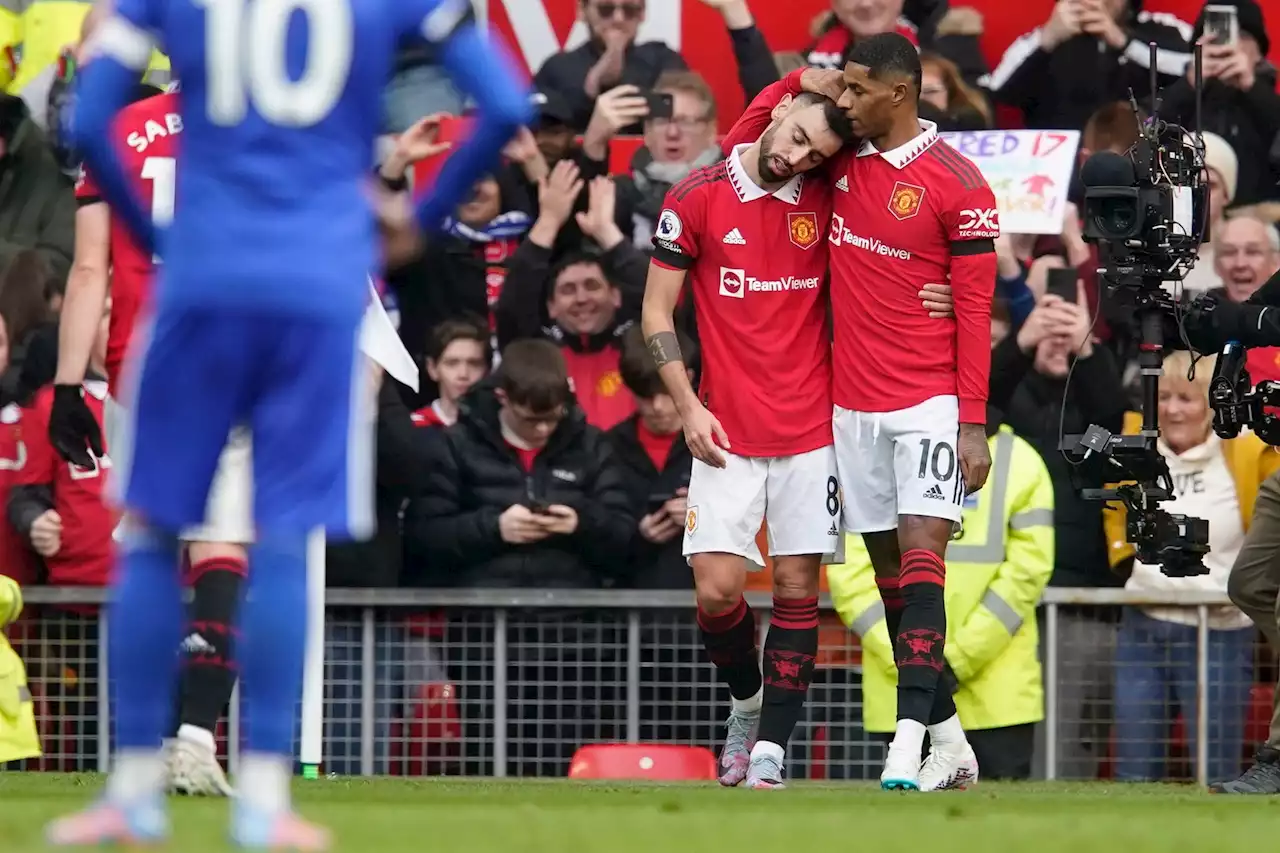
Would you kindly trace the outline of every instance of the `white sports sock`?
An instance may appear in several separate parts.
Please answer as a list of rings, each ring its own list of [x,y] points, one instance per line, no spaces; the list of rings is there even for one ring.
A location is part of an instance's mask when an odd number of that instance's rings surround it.
[[[188,724],[182,724],[177,731],[177,738],[200,746],[216,754],[216,740],[214,734],[206,729]]]
[[[249,752],[242,757],[237,778],[237,790],[239,801],[251,805],[256,810],[271,813],[280,813],[288,810],[291,804],[290,789],[292,774],[292,760],[285,756]]]
[[[164,783],[165,765],[162,753],[158,750],[144,749],[129,749],[118,752],[115,756],[107,782],[106,797],[113,802],[130,804],[161,795]]]
[[[759,757],[771,757],[780,763],[783,761],[785,751],[783,746],[778,744],[766,741],[758,741],[754,746],[751,752],[751,759],[754,760]]]
[[[928,731],[932,744],[939,748],[950,748],[959,746],[968,742],[957,713],[950,718],[939,723],[928,726]]]
[[[898,720],[894,739],[890,745],[890,750],[905,750],[919,756],[922,752],[924,736],[926,732],[926,726],[918,721],[907,719]]]
[[[746,713],[750,714],[757,713],[761,710],[762,706],[763,690],[763,685],[753,696],[746,699],[741,699],[731,698],[731,708],[734,713]]]

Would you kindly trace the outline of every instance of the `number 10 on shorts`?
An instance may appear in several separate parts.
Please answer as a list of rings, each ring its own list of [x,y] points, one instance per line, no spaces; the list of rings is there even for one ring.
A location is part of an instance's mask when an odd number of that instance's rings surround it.
[[[924,497],[939,500],[950,500],[958,505],[963,503],[963,493],[962,478],[957,476],[957,455],[953,444],[944,440],[935,440],[927,437],[920,439],[919,445],[920,451],[917,478],[921,480],[932,480],[933,484],[925,493]],[[947,484],[950,488],[945,490],[941,484]]]

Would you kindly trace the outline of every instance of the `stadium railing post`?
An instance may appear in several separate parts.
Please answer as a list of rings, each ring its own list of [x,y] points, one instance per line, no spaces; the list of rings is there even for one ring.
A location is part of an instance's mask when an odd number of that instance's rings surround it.
[[[1204,786],[1208,784],[1208,772],[1209,710],[1208,706],[1209,684],[1209,629],[1208,606],[1203,604],[1197,606],[1196,669],[1196,743],[1195,764],[1196,780],[1199,785]]]
[[[1045,618],[1045,721],[1046,734],[1045,743],[1045,767],[1047,780],[1057,779],[1058,707],[1058,605],[1053,602],[1047,602]]]
[[[504,778],[507,774],[507,742],[508,664],[508,610],[499,607],[494,614],[494,674],[493,765],[493,775],[497,778]]]
[[[361,699],[360,768],[361,775],[366,777],[375,775],[376,696],[377,692],[376,647],[377,640],[374,608],[366,607],[361,610],[362,624],[360,694]]]
[[[110,701],[110,685],[108,667],[108,616],[106,608],[101,608],[98,615],[99,624],[98,639],[98,680],[96,688],[101,719],[98,729],[97,748],[97,768],[99,772],[107,772],[110,764],[113,725]]]
[[[317,778],[323,760],[324,670],[326,573],[325,560],[325,536],[322,529],[317,529],[309,535],[307,543],[307,624],[299,749],[303,775],[309,779]]]
[[[640,738],[640,690],[641,668],[641,615],[639,610],[628,610],[627,626],[626,695],[627,708],[626,717],[626,738],[629,743],[638,743]]]

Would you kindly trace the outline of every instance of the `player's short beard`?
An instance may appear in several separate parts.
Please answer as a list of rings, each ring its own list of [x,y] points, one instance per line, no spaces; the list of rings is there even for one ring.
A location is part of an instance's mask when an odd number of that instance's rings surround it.
[[[767,184],[780,183],[787,179],[776,174],[771,167],[772,143],[780,126],[780,122],[774,122],[763,134],[760,141],[760,149],[758,157],[758,170],[762,181]]]

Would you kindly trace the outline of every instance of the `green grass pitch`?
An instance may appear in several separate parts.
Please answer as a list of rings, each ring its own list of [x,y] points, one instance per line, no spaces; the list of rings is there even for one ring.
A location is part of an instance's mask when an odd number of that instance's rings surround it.
[[[981,784],[968,791],[927,795],[883,792],[868,784],[798,784],[784,791],[721,790],[715,786],[555,781],[369,780],[322,779],[297,783],[296,797],[301,813],[328,824],[337,836],[336,850],[376,853],[586,853],[849,853],[920,850],[926,853],[1157,853],[1273,849],[1280,820],[1280,799],[1213,796],[1189,786],[1043,783]],[[41,830],[48,819],[86,805],[99,791],[100,777],[0,773],[0,850],[10,853],[45,850]],[[164,849],[184,853],[229,850],[225,838],[226,802],[176,799],[171,803],[176,836]]]

